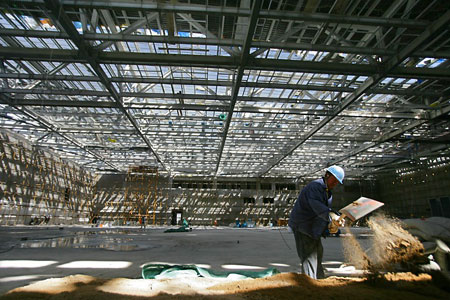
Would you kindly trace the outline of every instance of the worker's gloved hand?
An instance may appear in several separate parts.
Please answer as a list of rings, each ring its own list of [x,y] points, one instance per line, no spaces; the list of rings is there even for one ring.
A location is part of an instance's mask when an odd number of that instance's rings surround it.
[[[344,222],[345,222],[343,218],[341,219],[336,213],[332,212],[330,212],[330,216],[331,220],[329,223],[328,228],[330,233],[333,234],[338,232],[339,228],[339,227],[344,226]]]
[[[328,225],[328,229],[330,233],[330,234],[334,234],[338,232],[339,228],[339,227],[335,221],[331,221]]]

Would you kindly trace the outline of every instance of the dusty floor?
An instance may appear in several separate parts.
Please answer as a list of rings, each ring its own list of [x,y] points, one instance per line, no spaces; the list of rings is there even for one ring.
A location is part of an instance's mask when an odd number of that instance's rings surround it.
[[[344,238],[330,237],[323,241],[325,250],[324,263],[327,279],[316,281],[295,273],[299,267],[292,234],[285,229],[261,228],[245,229],[202,227],[194,228],[192,232],[178,233],[164,233],[165,228],[155,227],[144,230],[136,228],[42,227],[0,227],[0,294],[13,290],[0,299],[137,299],[148,297],[159,299],[277,299],[309,298],[372,299],[407,297],[411,299],[449,299],[450,294],[432,284],[430,275],[418,275],[399,273],[385,276],[375,281],[369,281],[357,276],[362,276],[362,271],[344,265],[345,260],[341,243]],[[244,270],[260,270],[274,266],[283,273],[268,278],[229,281],[221,279],[186,278],[150,280],[141,279],[141,266],[146,263],[192,264],[217,271]],[[352,228],[352,232],[362,247],[367,247],[372,235],[368,228]]]
[[[218,283],[213,280],[201,278],[193,279],[176,279],[154,280],[117,278],[108,280],[82,275],[71,276],[63,278],[41,281],[25,287],[16,289],[0,297],[0,299],[95,299],[103,300],[126,299],[219,299],[236,300],[240,299],[255,300],[264,299],[268,300],[307,299],[396,299],[449,299],[450,293],[438,288],[431,283],[431,277],[425,274],[415,275],[408,273],[389,274],[375,282],[369,282],[365,279],[357,278],[330,277],[322,280],[314,280],[304,275],[295,273],[284,273],[261,279],[250,279]]]

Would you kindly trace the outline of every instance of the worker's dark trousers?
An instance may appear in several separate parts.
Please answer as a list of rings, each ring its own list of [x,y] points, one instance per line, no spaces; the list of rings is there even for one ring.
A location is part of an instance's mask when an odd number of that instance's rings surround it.
[[[309,236],[298,231],[293,230],[295,238],[297,252],[301,262],[301,271],[312,278],[317,279],[324,278],[324,271],[322,266],[323,248],[321,241],[321,238],[313,239]]]

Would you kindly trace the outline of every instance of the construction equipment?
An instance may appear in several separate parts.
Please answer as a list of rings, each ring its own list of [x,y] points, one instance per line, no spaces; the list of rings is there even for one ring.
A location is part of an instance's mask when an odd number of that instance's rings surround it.
[[[360,198],[338,211],[341,213],[340,218],[341,220],[346,217],[353,222],[365,216],[384,205],[384,203],[365,197],[360,197]]]
[[[338,233],[339,227],[344,226],[345,222],[345,218],[348,218],[352,223],[359,219],[367,215],[373,211],[384,205],[384,203],[365,197],[361,197],[350,204],[346,206],[337,212],[334,211],[330,212],[331,221],[329,224],[328,229],[331,234]]]

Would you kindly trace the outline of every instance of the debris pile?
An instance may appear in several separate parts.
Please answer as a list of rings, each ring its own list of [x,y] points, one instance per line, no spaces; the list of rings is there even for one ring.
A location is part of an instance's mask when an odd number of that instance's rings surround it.
[[[424,250],[422,243],[417,238],[413,236],[407,231],[403,229],[399,220],[380,214],[378,214],[368,219],[368,225],[374,232],[372,251],[373,255],[372,262],[374,267],[378,267],[381,269],[388,270],[397,264],[402,264],[420,260],[423,256]]]
[[[400,221],[380,213],[369,218],[368,223],[373,232],[372,244],[367,253],[363,250],[353,234],[347,228],[347,235],[344,239],[343,245],[344,251],[347,261],[359,269],[366,270],[370,273],[375,274],[381,271],[394,271],[400,266],[404,266],[416,261],[422,261],[424,251],[422,243],[418,239],[402,228]]]

